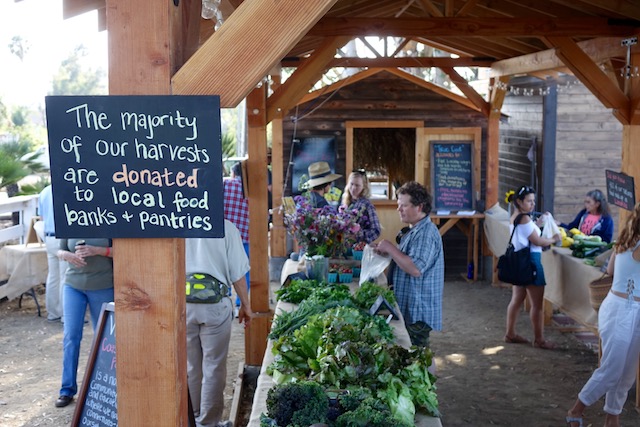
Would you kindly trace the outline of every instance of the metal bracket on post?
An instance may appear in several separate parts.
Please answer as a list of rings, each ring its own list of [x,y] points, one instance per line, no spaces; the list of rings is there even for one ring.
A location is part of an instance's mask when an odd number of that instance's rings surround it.
[[[626,46],[627,48],[626,65],[622,68],[621,72],[621,76],[625,78],[625,79],[629,79],[638,75],[637,71],[637,67],[632,70],[631,61],[631,46],[635,45],[639,42],[637,36],[628,38],[621,40],[621,46]]]

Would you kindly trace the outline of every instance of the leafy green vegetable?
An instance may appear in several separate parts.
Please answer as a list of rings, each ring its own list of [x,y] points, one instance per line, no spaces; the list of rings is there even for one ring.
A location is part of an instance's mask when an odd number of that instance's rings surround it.
[[[387,288],[376,284],[370,281],[365,281],[355,293],[353,297],[354,301],[358,307],[367,310],[374,304],[379,295],[383,296],[389,304],[393,305],[397,302],[394,293]]]
[[[290,383],[276,386],[270,389],[267,395],[267,413],[268,417],[274,420],[278,426],[285,427],[307,427],[313,424],[327,422],[327,414],[329,406],[329,402],[326,394],[323,388],[317,383],[308,381],[304,381],[297,383]]]
[[[295,304],[298,304],[310,296],[314,289],[318,286],[318,282],[315,280],[306,280],[296,279],[291,281],[287,287],[283,287],[275,291],[276,296],[278,300],[288,302]]]
[[[407,422],[394,416],[390,409],[385,403],[368,396],[356,408],[345,412],[336,419],[335,426],[338,427],[388,427],[392,426],[397,427],[411,427],[415,425],[413,419]]]

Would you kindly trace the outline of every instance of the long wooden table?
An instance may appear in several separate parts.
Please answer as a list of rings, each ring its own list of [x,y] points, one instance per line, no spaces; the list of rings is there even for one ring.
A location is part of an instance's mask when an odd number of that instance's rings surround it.
[[[478,246],[479,242],[479,238],[480,220],[486,216],[481,213],[475,213],[471,215],[462,215],[454,214],[440,215],[432,213],[430,217],[439,230],[440,235],[443,236],[451,229],[455,226],[462,231],[467,238],[467,264],[473,263],[473,271],[472,280],[476,282],[479,268],[478,262],[479,252]]]
[[[266,369],[274,361],[273,346],[273,341],[269,340],[266,349],[257,383],[248,427],[260,427],[260,415],[267,412],[266,405],[266,398],[269,389],[275,385],[272,377],[266,373]],[[411,346],[410,338],[401,318],[390,322],[393,329],[397,344],[407,348]],[[443,427],[440,418],[432,417],[419,412],[416,416],[416,427]],[[281,275],[281,283],[289,275],[298,271],[298,263],[287,259]],[[279,301],[276,306],[274,319],[284,311],[288,312],[294,310],[296,305]],[[352,291],[356,289],[358,285],[356,282],[351,282]]]

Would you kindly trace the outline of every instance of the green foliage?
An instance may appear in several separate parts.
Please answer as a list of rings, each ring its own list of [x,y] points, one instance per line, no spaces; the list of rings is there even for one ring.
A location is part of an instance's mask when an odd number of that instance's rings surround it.
[[[387,427],[391,426],[398,427],[410,427],[414,426],[413,420],[407,422],[394,416],[389,407],[385,403],[368,396],[354,409],[344,412],[336,419],[335,426],[338,427]]]
[[[32,195],[39,194],[46,186],[50,184],[50,181],[48,177],[40,177],[36,183],[32,184],[27,184],[21,185],[18,195]]]
[[[26,166],[20,159],[20,158],[31,150],[31,147],[28,141],[15,140],[13,141],[0,144],[0,188],[15,184],[30,173],[29,169]]]
[[[366,281],[358,288],[353,297],[354,301],[358,307],[365,309],[369,309],[376,301],[379,295],[382,295],[390,305],[394,305],[396,302],[395,296],[393,292],[387,288],[376,284],[370,281]]]
[[[329,405],[328,399],[323,388],[319,384],[309,381],[300,381],[302,382],[278,385],[269,389],[267,396],[267,415],[271,418],[281,427],[308,427],[313,424],[326,422]]]
[[[222,158],[232,157],[236,155],[236,139],[234,135],[229,132],[225,132],[227,133],[222,134]]]
[[[52,90],[48,93],[51,95],[97,95],[106,94],[106,89],[103,84],[104,76],[104,71],[100,69],[95,70],[90,68],[88,69],[82,65],[83,58],[87,56],[87,52],[84,46],[80,45],[62,62],[52,81]]]

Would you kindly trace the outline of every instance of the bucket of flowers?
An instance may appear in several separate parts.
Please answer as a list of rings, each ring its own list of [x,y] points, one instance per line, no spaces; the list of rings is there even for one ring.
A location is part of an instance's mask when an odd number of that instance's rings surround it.
[[[311,205],[308,198],[304,196],[296,196],[294,199],[296,207],[294,211],[284,214],[284,222],[288,231],[296,240],[299,246],[305,251],[307,256],[311,257],[319,255],[330,258],[344,258],[347,251],[356,241],[356,235],[360,229],[358,222],[361,213],[357,210],[352,210],[342,207],[336,209],[330,206],[316,208]]]

